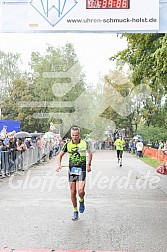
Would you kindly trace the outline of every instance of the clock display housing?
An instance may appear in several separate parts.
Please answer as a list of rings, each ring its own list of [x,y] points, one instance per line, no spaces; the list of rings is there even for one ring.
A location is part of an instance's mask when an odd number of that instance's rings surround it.
[[[129,9],[130,7],[130,0],[86,0],[86,8],[89,9]]]

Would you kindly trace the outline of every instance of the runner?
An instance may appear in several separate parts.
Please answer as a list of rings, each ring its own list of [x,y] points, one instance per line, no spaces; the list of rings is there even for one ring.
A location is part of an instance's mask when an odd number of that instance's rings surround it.
[[[57,159],[57,164],[56,171],[60,172],[61,168],[61,164],[62,158],[67,151],[69,154],[69,170],[68,174],[70,187],[71,197],[72,205],[73,203],[74,213],[72,219],[73,220],[78,220],[78,216],[77,197],[76,198],[77,191],[80,198],[79,201],[79,213],[83,213],[85,209],[84,199],[85,191],[84,192],[85,187],[86,171],[90,173],[91,169],[92,153],[89,146],[87,142],[81,139],[80,138],[80,129],[77,127],[72,127],[71,130],[71,140],[65,144],[64,145]],[[88,157],[86,159],[86,153],[88,153]]]
[[[122,165],[122,158],[123,150],[125,143],[125,142],[121,135],[120,135],[118,139],[114,142],[114,145],[116,148],[117,153],[118,163],[120,162],[120,168]]]

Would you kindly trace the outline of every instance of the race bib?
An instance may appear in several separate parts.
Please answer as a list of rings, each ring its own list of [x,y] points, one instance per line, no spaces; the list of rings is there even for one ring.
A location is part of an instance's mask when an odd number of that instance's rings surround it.
[[[70,175],[81,175],[82,171],[82,168],[78,167],[72,167],[70,171]]]

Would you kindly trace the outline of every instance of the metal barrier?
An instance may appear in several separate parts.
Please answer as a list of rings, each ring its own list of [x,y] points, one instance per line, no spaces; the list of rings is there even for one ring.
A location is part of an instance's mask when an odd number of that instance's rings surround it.
[[[37,146],[30,148],[29,148],[25,151],[10,151],[12,150],[6,151],[0,151],[0,178],[3,178],[17,172],[28,170],[28,168],[35,164],[37,164],[41,162],[46,161],[51,157],[50,155],[51,149],[49,145],[46,145],[46,146],[42,148],[38,148]],[[52,155],[56,155],[56,150],[53,149]]]
[[[2,177],[8,176],[12,173],[15,172],[15,164],[13,160],[13,155],[11,154],[14,154],[8,151],[1,151],[0,155],[1,157],[0,161],[1,165],[1,173]]]

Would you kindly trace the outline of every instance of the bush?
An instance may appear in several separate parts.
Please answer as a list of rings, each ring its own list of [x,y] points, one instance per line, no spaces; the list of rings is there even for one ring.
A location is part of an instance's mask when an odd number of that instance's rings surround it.
[[[167,141],[167,130],[164,128],[149,126],[145,126],[141,128],[140,127],[138,131],[137,130],[137,134],[141,135],[143,139],[144,145],[148,145],[146,144],[151,141],[153,143],[153,147],[156,141]]]

